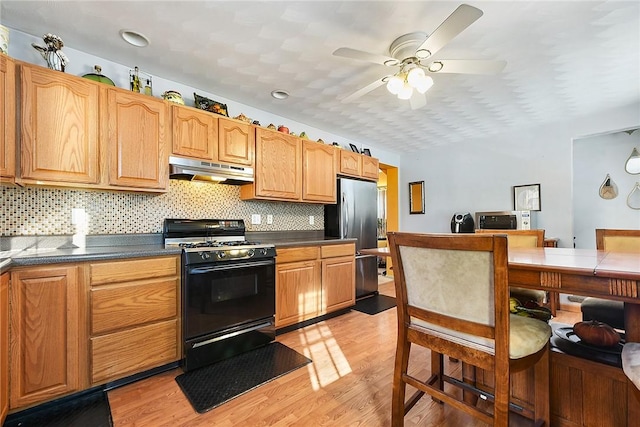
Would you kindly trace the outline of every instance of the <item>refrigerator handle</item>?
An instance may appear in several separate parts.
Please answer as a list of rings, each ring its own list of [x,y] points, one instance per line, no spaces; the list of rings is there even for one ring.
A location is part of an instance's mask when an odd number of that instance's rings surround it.
[[[347,237],[349,216],[349,209],[348,205],[347,198],[344,192],[342,194],[342,202],[343,214],[342,219],[343,217],[342,232],[342,237],[343,239]]]

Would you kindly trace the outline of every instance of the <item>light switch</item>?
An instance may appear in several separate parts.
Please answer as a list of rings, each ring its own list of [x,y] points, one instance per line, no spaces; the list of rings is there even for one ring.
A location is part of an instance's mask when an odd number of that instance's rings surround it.
[[[252,214],[251,217],[251,222],[253,225],[257,225],[261,224],[261,215],[259,214]]]
[[[267,216],[267,224],[273,224],[273,215],[269,214]]]
[[[314,218],[315,217],[311,215],[310,217],[309,215],[309,223],[310,225],[314,225],[315,221]]]

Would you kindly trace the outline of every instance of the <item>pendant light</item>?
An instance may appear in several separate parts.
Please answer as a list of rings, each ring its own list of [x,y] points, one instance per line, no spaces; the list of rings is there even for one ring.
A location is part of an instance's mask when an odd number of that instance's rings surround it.
[[[640,174],[640,154],[636,148],[634,147],[629,157],[626,161],[625,166],[625,171],[630,174]]]

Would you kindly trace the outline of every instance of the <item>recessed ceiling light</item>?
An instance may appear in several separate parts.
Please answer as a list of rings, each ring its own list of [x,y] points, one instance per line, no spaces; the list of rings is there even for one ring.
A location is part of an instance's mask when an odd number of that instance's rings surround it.
[[[285,99],[289,97],[289,93],[287,91],[283,90],[275,90],[271,92],[271,96],[276,99],[281,99],[279,100]]]
[[[142,34],[132,30],[120,30],[120,36],[128,43],[134,46],[139,47],[147,47],[150,43],[147,37]]]

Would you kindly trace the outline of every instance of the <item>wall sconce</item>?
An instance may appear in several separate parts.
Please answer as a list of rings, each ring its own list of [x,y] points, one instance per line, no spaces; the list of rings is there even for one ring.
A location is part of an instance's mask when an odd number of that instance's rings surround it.
[[[626,161],[625,166],[625,171],[630,174],[640,174],[640,154],[636,148],[634,147],[629,157]]]

